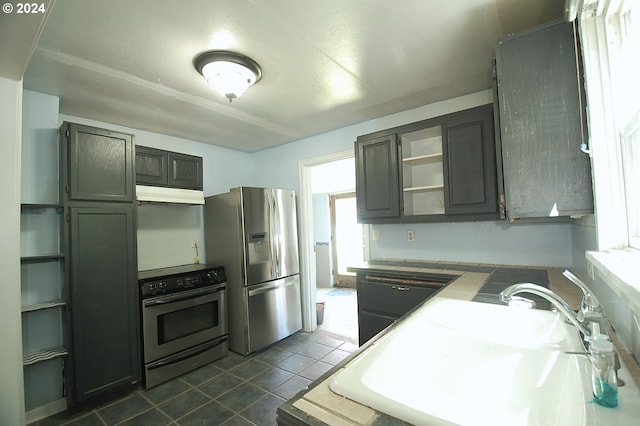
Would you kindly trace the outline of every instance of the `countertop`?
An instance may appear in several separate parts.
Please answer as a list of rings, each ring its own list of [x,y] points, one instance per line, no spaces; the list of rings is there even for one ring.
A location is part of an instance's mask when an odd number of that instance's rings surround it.
[[[581,290],[566,279],[562,274],[563,268],[524,267],[504,265],[441,262],[395,259],[382,259],[347,268],[352,272],[380,272],[420,274],[443,274],[459,276],[425,303],[439,297],[497,303],[497,294],[508,285],[523,281],[532,282],[546,286],[561,297],[575,310],[579,307],[582,295]],[[329,385],[332,376],[347,364],[376,339],[374,338],[350,356],[283,405],[278,409],[278,425],[297,425],[301,424],[320,425],[324,424],[337,425],[402,425],[406,423],[336,394],[330,390]],[[636,383],[640,388],[640,369],[631,354],[619,343],[614,334],[613,338],[618,352]]]

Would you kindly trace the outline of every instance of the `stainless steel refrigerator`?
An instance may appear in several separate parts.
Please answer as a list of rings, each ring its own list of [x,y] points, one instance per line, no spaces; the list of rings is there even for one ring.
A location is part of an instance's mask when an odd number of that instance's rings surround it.
[[[205,198],[204,217],[206,264],[223,265],[227,275],[229,348],[237,353],[248,354],[274,343],[300,330],[302,326],[297,228],[295,201],[295,192],[286,190],[245,187],[237,187],[226,193]]]

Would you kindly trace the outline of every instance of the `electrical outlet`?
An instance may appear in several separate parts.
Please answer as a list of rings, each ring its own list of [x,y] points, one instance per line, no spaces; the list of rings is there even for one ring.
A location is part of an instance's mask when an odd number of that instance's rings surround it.
[[[415,234],[414,230],[408,230],[407,233],[407,241],[411,242],[415,241]]]
[[[377,229],[373,229],[372,232],[372,240],[375,241],[379,241],[379,230]]]

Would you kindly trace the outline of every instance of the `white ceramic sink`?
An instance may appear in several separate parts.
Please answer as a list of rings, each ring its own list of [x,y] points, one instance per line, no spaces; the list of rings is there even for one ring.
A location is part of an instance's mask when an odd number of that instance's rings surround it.
[[[591,397],[587,356],[565,353],[583,350],[576,327],[568,324],[556,312],[511,308],[506,306],[439,298],[431,301],[415,312],[333,376],[330,385],[332,391],[412,424],[509,425],[568,425],[589,424]]]

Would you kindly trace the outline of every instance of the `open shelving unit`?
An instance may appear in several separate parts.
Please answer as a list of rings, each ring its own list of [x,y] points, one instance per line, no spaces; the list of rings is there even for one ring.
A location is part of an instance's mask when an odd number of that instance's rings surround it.
[[[402,180],[404,215],[444,214],[444,186],[443,163],[442,132],[441,125],[406,133],[400,135],[402,154]]]
[[[66,408],[64,397],[64,363],[69,353],[66,343],[66,327],[67,305],[64,267],[65,257],[62,236],[64,227],[63,206],[59,204],[21,204],[21,300],[24,381],[25,387],[25,407],[28,413],[32,410],[38,410],[52,404]]]

